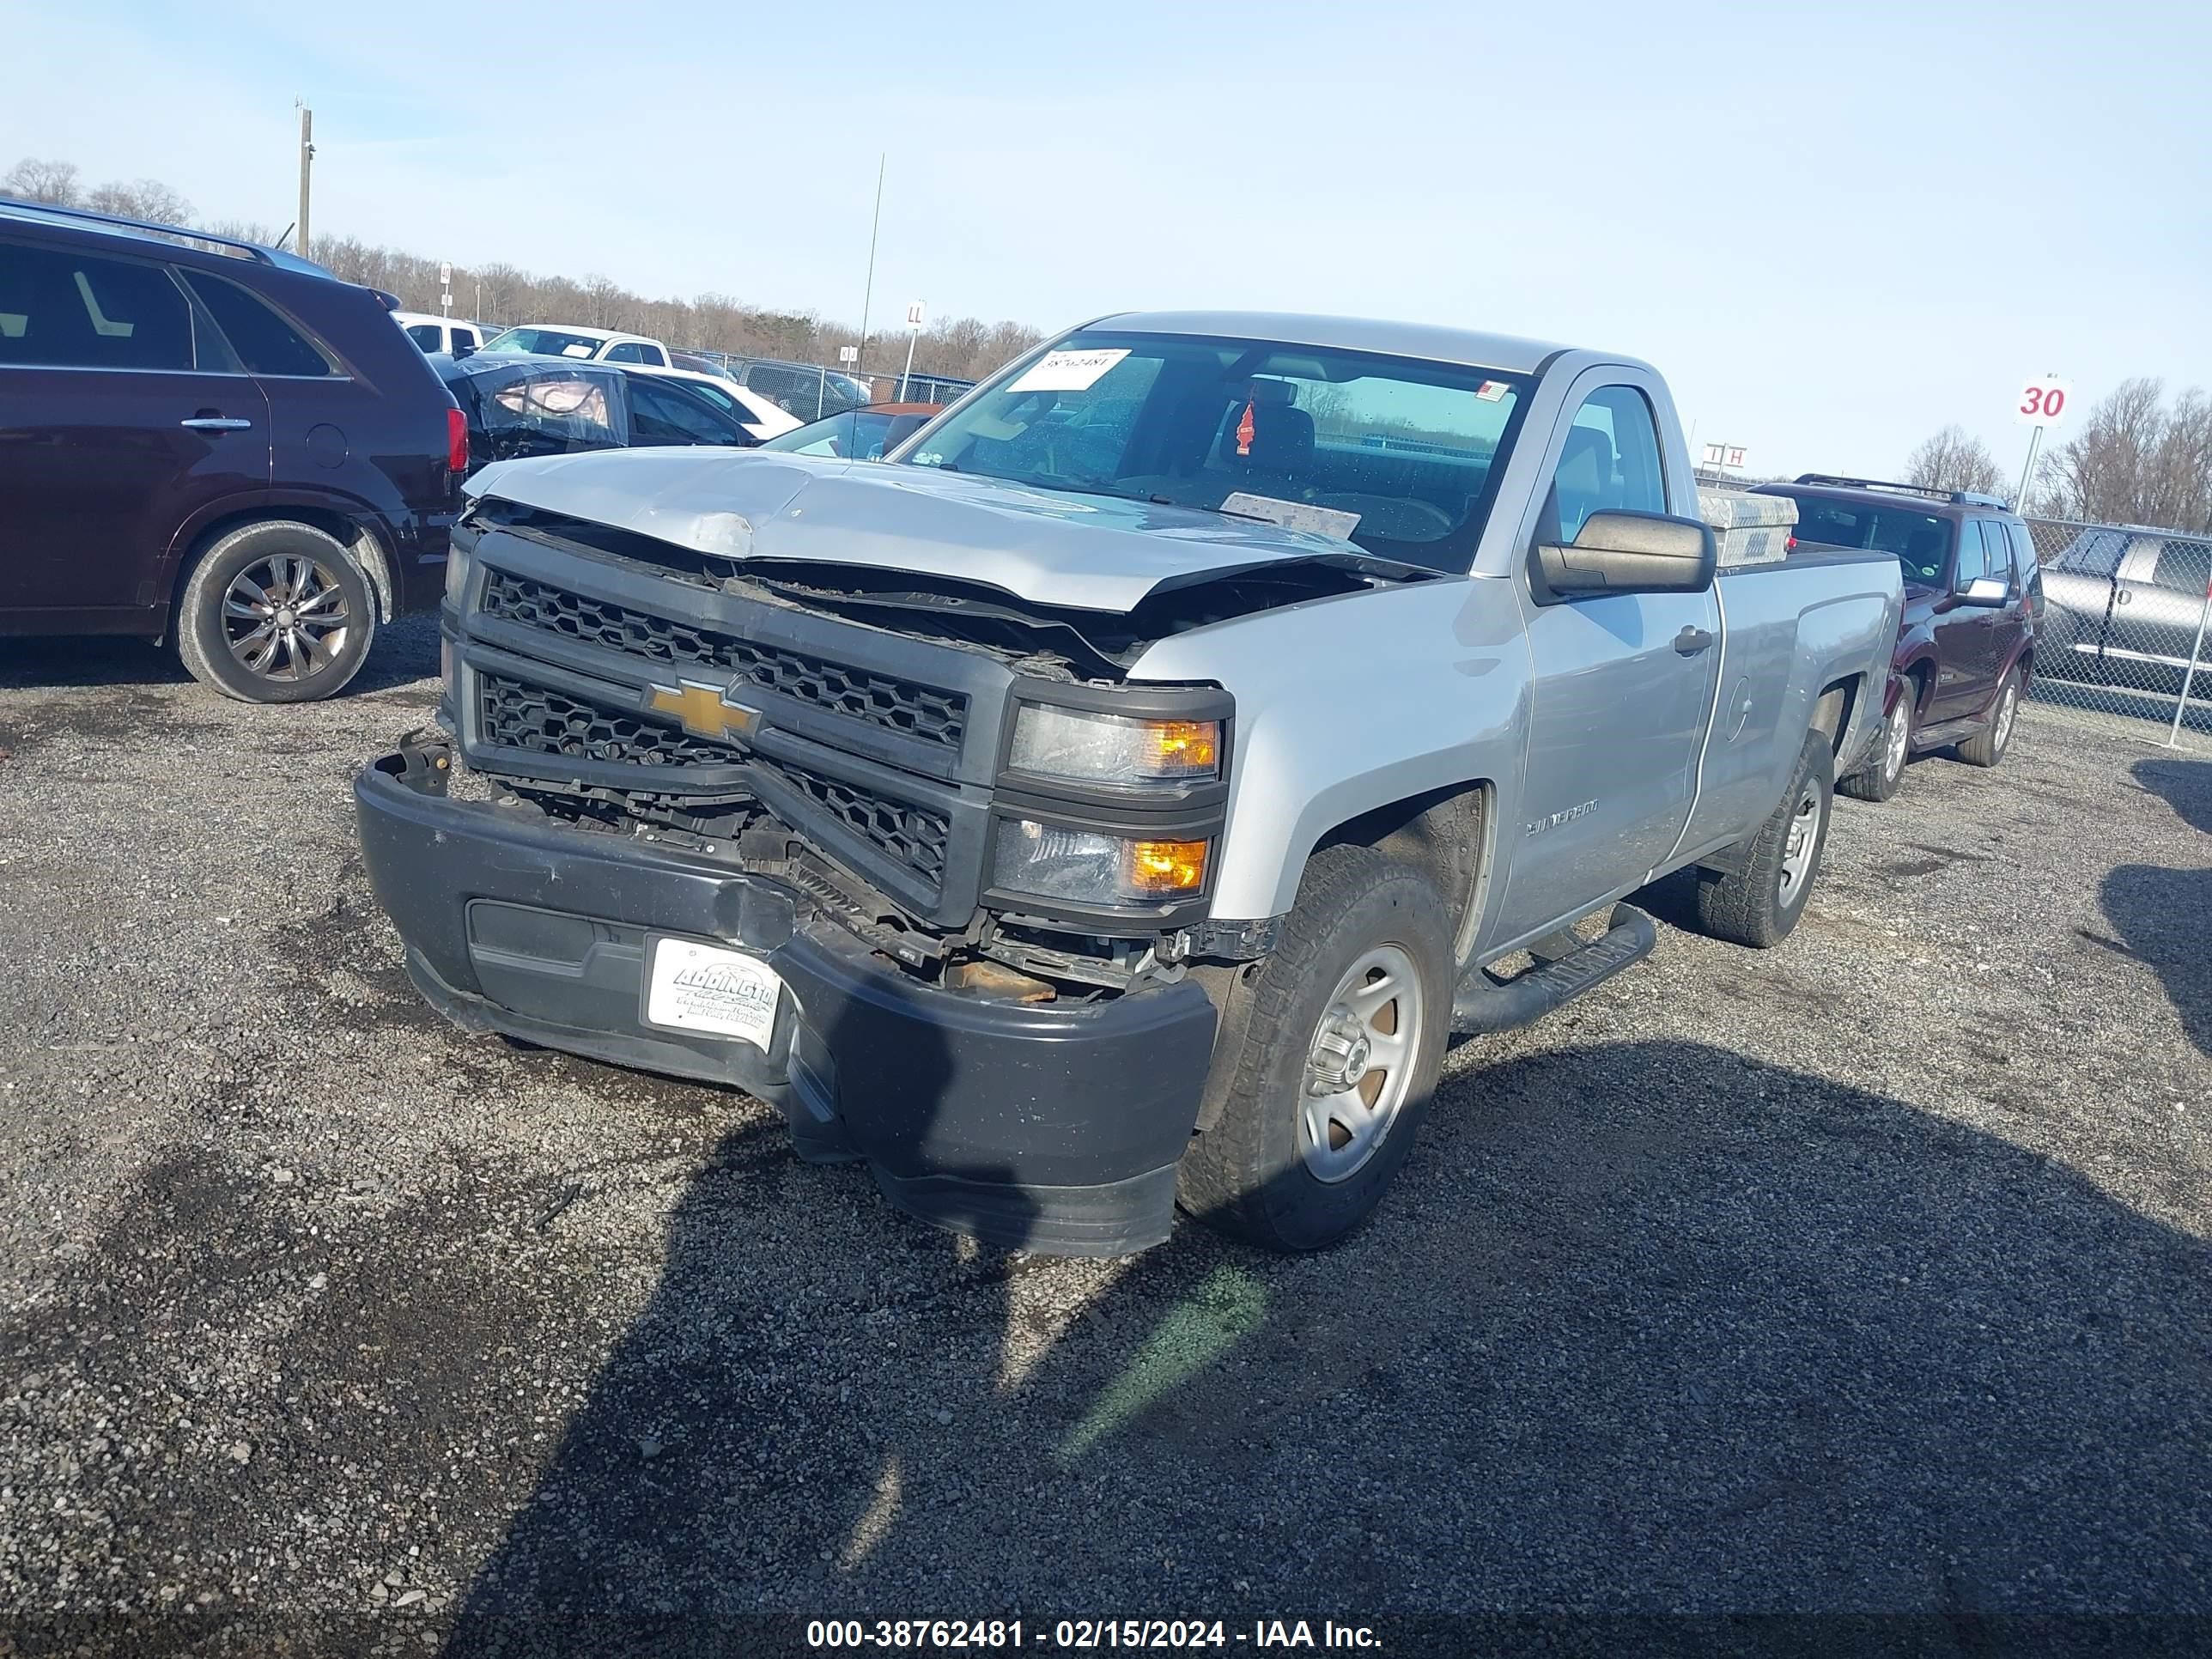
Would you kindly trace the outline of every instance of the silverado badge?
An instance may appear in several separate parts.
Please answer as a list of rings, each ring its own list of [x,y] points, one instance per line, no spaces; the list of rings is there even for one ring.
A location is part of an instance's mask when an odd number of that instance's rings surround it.
[[[678,718],[687,732],[708,739],[726,741],[750,736],[759,725],[760,711],[732,701],[723,686],[684,679],[674,688],[652,684],[647,690],[649,708]]]

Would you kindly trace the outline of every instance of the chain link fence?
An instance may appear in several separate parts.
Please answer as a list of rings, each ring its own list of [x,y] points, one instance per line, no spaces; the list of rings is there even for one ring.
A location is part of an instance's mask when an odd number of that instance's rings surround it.
[[[2045,613],[2038,630],[2032,696],[2127,726],[2131,734],[2166,742],[2212,735],[2212,538],[2172,530],[2033,519],[2027,521],[2043,570]]]

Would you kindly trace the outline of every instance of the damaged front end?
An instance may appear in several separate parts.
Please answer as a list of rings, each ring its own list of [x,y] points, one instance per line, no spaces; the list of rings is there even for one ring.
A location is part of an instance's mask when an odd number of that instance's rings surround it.
[[[1234,709],[1219,688],[1130,682],[1125,672],[1150,637],[1259,606],[1346,590],[1363,578],[1322,565],[1247,571],[1159,597],[1127,616],[1056,611],[957,583],[813,564],[744,568],[646,537],[487,499],[457,531],[442,626],[448,679],[441,715],[467,768],[502,788],[508,810],[657,845],[782,883],[915,980],[986,1000],[1097,999],[1181,980],[1193,960],[1244,960],[1267,949],[1266,929],[1212,927],[1206,915],[1227,805]]]

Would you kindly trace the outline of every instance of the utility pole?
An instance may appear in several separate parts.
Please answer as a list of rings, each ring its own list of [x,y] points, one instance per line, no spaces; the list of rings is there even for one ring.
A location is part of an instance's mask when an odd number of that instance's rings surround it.
[[[312,139],[312,111],[301,102],[300,108],[299,203],[296,247],[302,258],[311,258],[309,223],[311,169],[314,149]]]
[[[879,172],[873,212],[860,336],[853,369],[857,377],[861,372],[868,335],[869,314],[872,289],[872,274],[876,254],[884,172],[888,152],[879,153]]]

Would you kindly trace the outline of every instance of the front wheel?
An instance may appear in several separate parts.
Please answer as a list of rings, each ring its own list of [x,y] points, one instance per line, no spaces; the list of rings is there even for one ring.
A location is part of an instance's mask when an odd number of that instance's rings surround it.
[[[255,702],[289,703],[325,699],[346,686],[366,660],[375,628],[375,601],[366,575],[342,544],[321,530],[296,521],[268,521],[234,529],[213,544],[193,570],[180,599],[176,630],[179,655],[195,678],[230,697]]]
[[[1856,799],[1874,802],[1887,801],[1898,792],[1910,754],[1914,726],[1914,688],[1909,684],[1900,690],[1876,749],[1860,770],[1837,781],[1837,791]]]
[[[2015,726],[2022,677],[2016,667],[2008,671],[2002,684],[1988,724],[1981,733],[1956,745],[1956,753],[1966,763],[1984,768],[1994,767],[2002,759]]]
[[[1178,1202],[1210,1224],[1274,1250],[1317,1250],[1342,1238],[1372,1213],[1408,1153],[1437,1079],[1450,1024],[1452,973],[1443,902],[1425,878],[1369,848],[1326,848],[1311,860],[1277,951],[1258,969],[1249,1020],[1231,1065],[1215,1066],[1222,1091],[1212,1124],[1187,1150],[1178,1176]]]
[[[1833,760],[1826,733],[1810,732],[1779,803],[1748,842],[1740,868],[1732,872],[1700,871],[1697,898],[1700,927],[1708,936],[1753,948],[1767,948],[1785,939],[1804,913],[1808,894],[1817,875],[1832,811]]]

